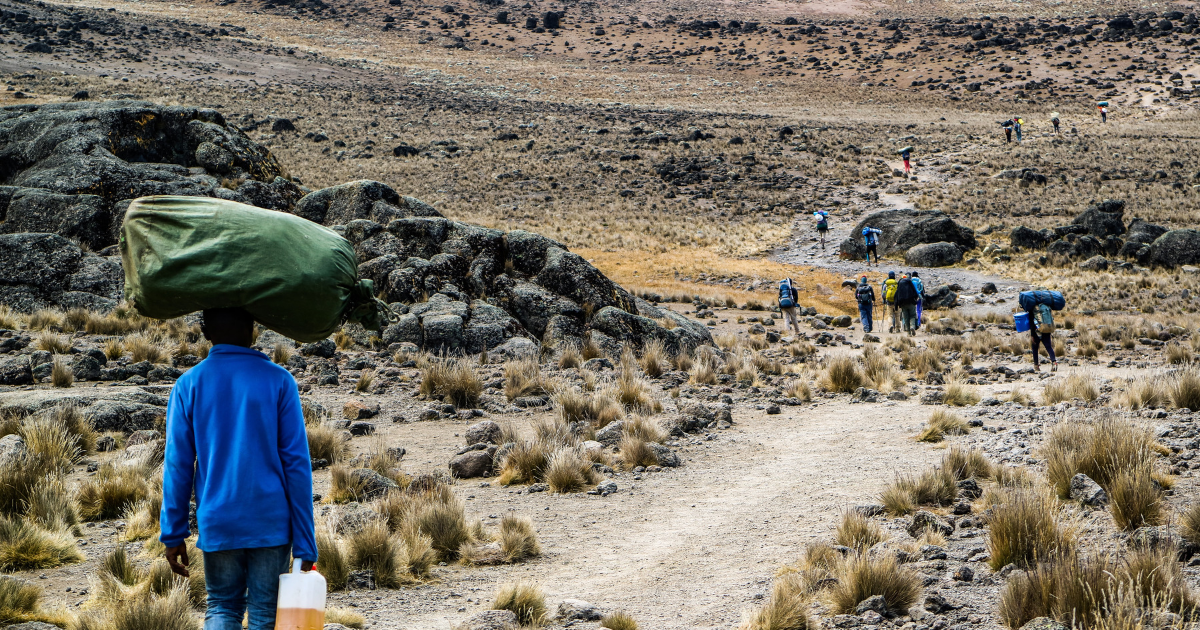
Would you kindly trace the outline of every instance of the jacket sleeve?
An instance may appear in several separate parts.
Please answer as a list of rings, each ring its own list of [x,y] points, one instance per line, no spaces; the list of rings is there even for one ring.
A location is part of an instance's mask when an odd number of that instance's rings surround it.
[[[189,535],[189,506],[194,484],[196,454],[192,421],[186,401],[190,400],[190,388],[185,384],[178,384],[172,389],[167,410],[167,433],[163,471],[163,499],[160,514],[160,540],[167,548],[182,544]]]
[[[290,509],[292,553],[295,558],[316,562],[317,558],[314,517],[312,503],[312,482],[311,463],[304,420],[298,393],[294,382],[289,376],[279,403],[279,452]]]

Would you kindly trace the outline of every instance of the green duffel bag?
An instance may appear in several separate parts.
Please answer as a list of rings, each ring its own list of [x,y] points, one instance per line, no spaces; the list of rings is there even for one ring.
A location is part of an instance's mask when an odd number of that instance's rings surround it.
[[[380,330],[390,317],[387,306],[375,298],[372,280],[358,280],[356,255],[351,244],[331,229],[296,216],[215,198],[170,196],[152,196],[134,200],[126,213],[119,242],[125,277],[125,298],[144,316],[165,320],[209,308],[244,307],[261,325],[300,342],[312,342],[327,338],[345,322],[359,322],[367,329]]]

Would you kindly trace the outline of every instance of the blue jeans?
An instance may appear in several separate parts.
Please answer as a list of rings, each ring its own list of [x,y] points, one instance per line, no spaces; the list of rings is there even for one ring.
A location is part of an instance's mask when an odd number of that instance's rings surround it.
[[[864,334],[872,331],[873,327],[872,310],[873,312],[873,304],[869,302],[860,302],[858,306]]]
[[[291,552],[291,544],[274,547],[229,550],[203,553],[207,597],[204,630],[241,630],[244,614],[249,610],[249,630],[273,630],[275,625],[279,576],[288,571]]]

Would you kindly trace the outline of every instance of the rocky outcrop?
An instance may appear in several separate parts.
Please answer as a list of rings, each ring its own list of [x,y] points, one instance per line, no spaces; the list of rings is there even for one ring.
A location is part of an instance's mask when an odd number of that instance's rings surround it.
[[[69,237],[96,250],[115,244],[121,218],[128,200],[142,196],[165,194],[219,197],[287,211],[302,192],[295,184],[281,177],[283,170],[268,149],[255,143],[214,109],[166,106],[141,101],[125,100],[98,103],[78,102],[15,106],[0,109],[0,180],[9,185],[0,190],[0,233],[43,232]],[[243,182],[235,189],[225,188],[227,182]]]
[[[1037,230],[1024,226],[1017,226],[1010,232],[1010,245],[1015,249],[1019,248],[1024,249],[1041,249],[1054,240],[1055,236],[1053,232],[1049,230]]]
[[[161,422],[165,416],[167,401],[166,390],[159,394],[148,389],[123,387],[119,388],[74,388],[66,390],[40,390],[0,393],[0,413],[15,413],[19,415],[32,415],[48,411],[60,405],[70,405],[79,408],[84,417],[99,431],[121,431],[128,432],[152,429]],[[15,359],[29,360],[28,355],[17,355]],[[0,356],[0,365],[5,358]]]
[[[916,245],[943,242],[953,243],[963,251],[974,249],[977,244],[973,229],[958,224],[945,214],[934,210],[895,209],[881,211],[870,214],[857,224],[849,237],[840,244],[840,251],[844,256],[861,259],[867,254],[861,233],[863,228],[868,226],[881,230],[877,250],[880,256],[895,252],[905,252]]]
[[[1149,264],[1150,244],[1169,231],[1165,227],[1147,222],[1139,218],[1134,218],[1130,223],[1127,230],[1125,242],[1118,252],[1119,256],[1129,259],[1133,259],[1140,264]]]
[[[1154,265],[1169,268],[1200,263],[1200,230],[1194,229],[1181,229],[1167,232],[1158,238],[1149,246],[1148,263]]]
[[[910,266],[919,267],[940,267],[952,265],[962,261],[963,257],[962,251],[956,244],[945,242],[918,245],[910,248],[905,252],[905,263]]]
[[[1072,221],[1072,224],[1084,227],[1089,234],[1099,239],[1103,239],[1108,236],[1115,236],[1124,234],[1126,230],[1123,220],[1125,201],[1121,200],[1104,200],[1089,207]]]
[[[124,278],[118,256],[104,257],[82,251],[79,246],[60,235],[47,233],[0,234],[0,302],[20,312],[29,312],[55,305],[65,308],[80,307],[103,311],[110,309],[121,300]]]

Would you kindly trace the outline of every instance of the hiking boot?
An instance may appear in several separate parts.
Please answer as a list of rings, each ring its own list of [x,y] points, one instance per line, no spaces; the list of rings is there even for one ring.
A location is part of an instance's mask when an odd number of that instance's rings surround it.
[[[1056,372],[1058,367],[1058,362],[1056,361],[1052,363],[1051,372]]]

